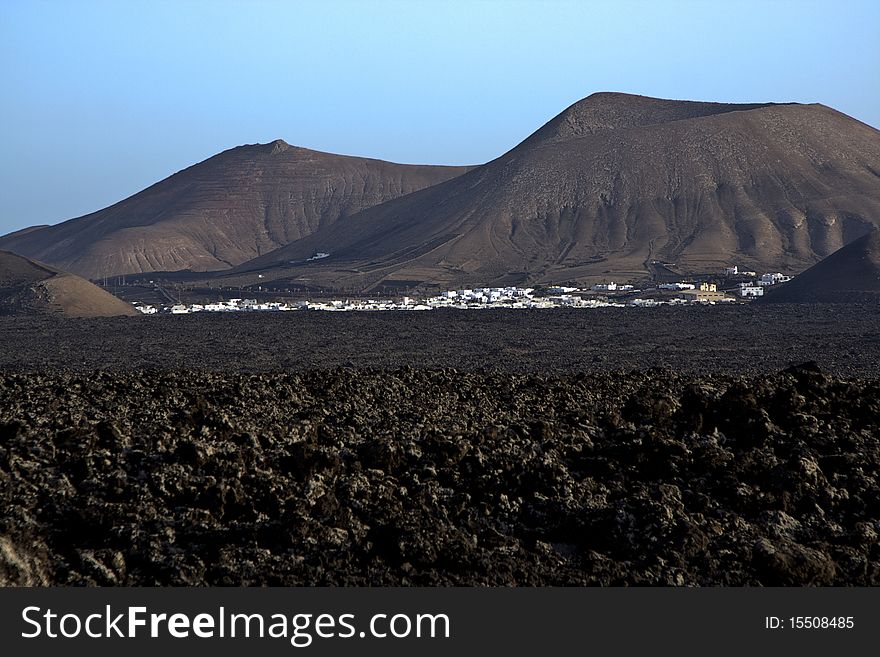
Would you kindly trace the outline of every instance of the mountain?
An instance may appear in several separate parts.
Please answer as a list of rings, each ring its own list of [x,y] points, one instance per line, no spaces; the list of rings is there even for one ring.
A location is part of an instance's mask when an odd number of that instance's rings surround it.
[[[130,305],[82,278],[6,251],[0,251],[0,315],[19,315],[50,314],[74,317],[88,317],[130,315],[138,315],[137,311]]]
[[[781,285],[776,289],[770,289],[760,301],[766,303],[833,303],[866,302],[877,303],[880,299],[880,232],[876,230],[847,245],[821,261],[787,283]]]
[[[0,238],[0,248],[40,260],[92,279],[131,273],[186,270],[205,271],[226,269],[298,239],[355,212],[445,180],[469,170],[465,167],[402,165],[371,159],[329,154],[291,146],[280,140],[271,143],[242,146],[228,150],[186,169],[114,205],[94,213],[51,226],[29,228]]]
[[[433,285],[510,284],[640,278],[652,273],[656,261],[671,264],[680,272],[713,271],[732,264],[767,271],[800,271],[867,232],[880,218],[880,131],[819,104],[728,104],[665,100],[615,93],[598,93],[572,105],[508,153],[461,176],[358,213],[233,270],[229,277],[246,282],[262,277],[330,287],[371,289],[384,284]],[[307,261],[319,251],[330,256]]]

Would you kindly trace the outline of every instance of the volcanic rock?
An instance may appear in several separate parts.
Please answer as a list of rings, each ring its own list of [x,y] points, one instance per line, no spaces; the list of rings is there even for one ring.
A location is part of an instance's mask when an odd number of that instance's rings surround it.
[[[415,369],[247,374],[145,371],[111,372],[0,372],[0,584],[61,585],[798,585],[880,585],[880,387],[877,380],[847,380],[807,368],[753,377],[681,374],[667,370],[565,376]]]

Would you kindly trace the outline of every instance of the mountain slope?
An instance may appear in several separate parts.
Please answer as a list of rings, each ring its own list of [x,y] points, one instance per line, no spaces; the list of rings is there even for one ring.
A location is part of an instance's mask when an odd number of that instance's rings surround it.
[[[880,219],[880,132],[823,105],[725,104],[663,100],[602,92],[574,104],[504,156],[451,180],[367,210],[233,270],[243,281],[259,270],[265,278],[290,279],[332,286],[365,288],[395,281],[443,285],[592,280],[601,277],[639,277],[650,273],[652,260],[675,263],[680,270],[713,270],[732,263],[765,270],[801,270],[866,232]],[[329,252],[331,257],[304,263],[315,252]]]
[[[28,229],[0,238],[0,247],[44,261],[89,278],[165,270],[211,271],[228,268],[302,237],[358,211],[461,174],[467,167],[400,165],[377,160],[328,154],[295,147],[279,141],[233,148],[186,169],[108,208],[52,226]]]
[[[787,283],[769,291],[760,301],[766,303],[827,303],[876,302],[880,301],[880,231],[875,230],[832,254]]]
[[[130,305],[82,278],[5,251],[0,251],[0,315],[54,314],[75,317],[88,317],[130,315],[138,315],[137,311]]]

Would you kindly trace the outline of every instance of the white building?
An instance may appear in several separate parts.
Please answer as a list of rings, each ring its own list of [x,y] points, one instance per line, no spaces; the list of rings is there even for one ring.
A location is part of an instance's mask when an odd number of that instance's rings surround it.
[[[590,288],[594,291],[615,291],[619,288],[616,283],[612,281],[613,282],[596,284]]]
[[[764,288],[760,286],[750,285],[752,286],[741,286],[739,292],[741,297],[760,297],[764,295]]]
[[[759,282],[760,285],[773,285],[781,283],[788,282],[792,278],[790,277],[778,272],[776,273],[767,273],[763,274]]]

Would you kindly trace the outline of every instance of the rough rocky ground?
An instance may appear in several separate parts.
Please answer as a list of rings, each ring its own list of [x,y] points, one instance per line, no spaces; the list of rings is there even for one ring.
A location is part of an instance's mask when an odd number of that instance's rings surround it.
[[[824,370],[841,376],[880,377],[880,304],[802,305],[780,304],[771,306],[624,308],[565,310],[510,310],[355,313],[304,312],[141,317],[75,321],[0,317],[0,369],[26,370],[69,369],[88,371],[99,369],[126,370],[148,368],[249,372],[300,371],[345,367],[390,369],[409,366],[421,369],[455,368],[464,370],[497,369],[509,372],[592,372],[666,367],[682,372],[769,373],[806,360],[816,360]]]
[[[270,334],[264,317],[218,318],[234,328],[222,338],[210,319],[197,333],[197,318],[31,324],[31,346],[25,347],[23,323],[4,323],[0,341],[0,584],[169,584],[522,585],[555,584],[787,585],[880,584],[880,383],[876,376],[876,340],[865,337],[878,320],[867,307],[838,322],[824,310],[788,308],[788,316],[758,315],[751,307],[709,323],[700,314],[688,334],[679,315],[656,315],[637,359],[595,363],[585,345],[596,340],[634,345],[637,328],[609,314],[492,314],[466,313],[438,323],[443,316],[307,315]],[[675,369],[651,369],[650,345],[680,335],[733,337],[737,329],[752,333],[749,344],[779,344],[780,355],[717,367],[704,350],[672,350]],[[337,320],[332,346],[377,339],[375,353],[341,368],[335,355],[316,370],[315,338],[304,326],[323,333]],[[283,371],[263,358],[272,340],[289,355],[298,341],[307,357]],[[158,345],[177,346],[178,367],[146,368],[144,362]],[[480,355],[492,337],[502,338],[500,365],[489,371]],[[591,334],[550,343],[551,336],[590,317]],[[475,340],[462,346],[427,339],[466,331]],[[90,350],[104,341],[110,369],[97,369]],[[826,364],[778,368],[779,357],[799,357]],[[400,367],[421,339],[422,367]],[[149,334],[145,327],[166,329],[141,351],[135,338]],[[831,351],[848,342],[858,357],[836,360]],[[420,327],[422,337],[406,339],[403,327]],[[512,345],[525,351],[518,360],[507,354]],[[382,353],[386,367],[368,368]],[[399,320],[398,332],[378,338]],[[192,358],[217,351],[202,364]]]
[[[0,579],[7,583],[134,585],[259,584],[456,584],[521,585],[552,584],[785,585],[880,584],[880,384],[837,379],[807,367],[759,377],[683,376],[670,371],[554,377],[440,370],[356,371],[237,375],[190,373],[4,374],[0,381]]]

